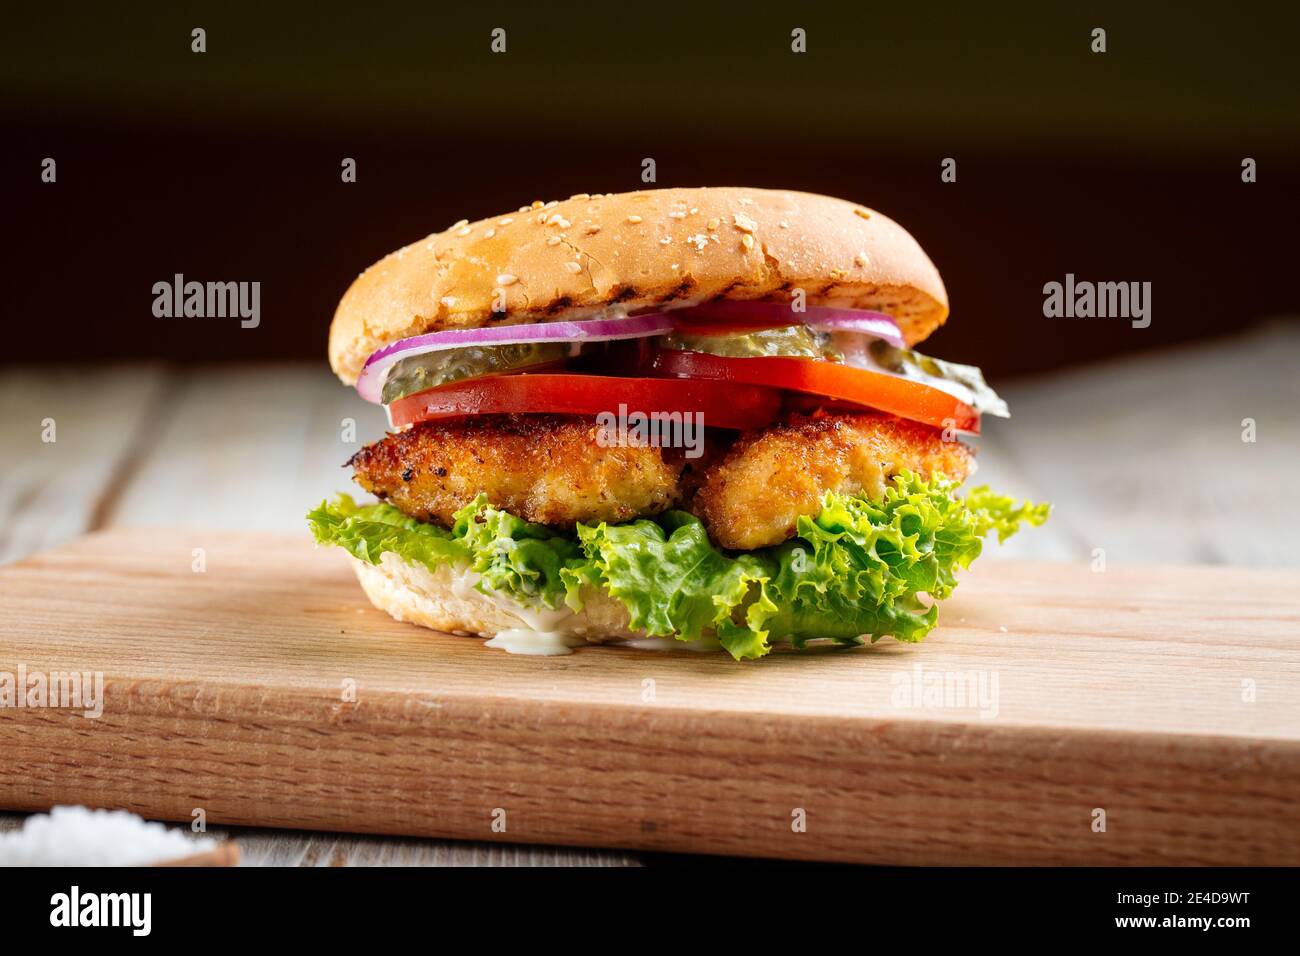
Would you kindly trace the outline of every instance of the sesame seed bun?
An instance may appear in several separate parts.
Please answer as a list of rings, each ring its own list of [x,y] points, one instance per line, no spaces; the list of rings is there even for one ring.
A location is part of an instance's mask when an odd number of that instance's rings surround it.
[[[381,346],[418,334],[461,328],[579,318],[616,303],[631,312],[690,306],[717,299],[788,301],[795,290],[804,290],[807,305],[873,309],[894,315],[909,345],[922,340],[943,323],[948,313],[947,295],[936,267],[908,232],[886,216],[851,202],[808,193],[734,187],[668,189],[574,197],[563,202],[541,203],[472,223],[463,222],[390,254],[360,275],[344,295],[330,327],[330,365],[345,383],[354,384],[367,357]],[[493,312],[498,297],[506,310]]]

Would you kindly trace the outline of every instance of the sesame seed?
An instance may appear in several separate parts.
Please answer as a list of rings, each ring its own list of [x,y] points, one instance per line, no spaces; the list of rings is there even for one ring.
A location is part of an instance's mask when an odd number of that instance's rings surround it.
[[[661,245],[668,245],[671,241],[670,237],[665,236],[659,240]]]
[[[677,219],[684,219],[686,216],[686,210],[674,210],[669,213],[669,217]]]
[[[513,284],[518,281],[517,276],[510,274],[500,274],[496,276],[496,282],[502,286],[507,286]]]
[[[557,235],[549,237],[546,241],[547,246],[551,246],[559,244],[562,240],[561,236]]]
[[[456,303],[456,298],[452,296],[445,296],[439,299],[441,305],[450,309]]]
[[[689,209],[689,214],[694,215],[698,213],[698,209],[697,207],[693,207]]]
[[[498,225],[504,226],[508,225],[514,221],[513,217],[506,217],[498,220]]]
[[[633,214],[627,217],[627,222],[635,224],[642,222],[642,216]]]
[[[458,229],[467,225],[469,220],[465,219],[461,219],[455,223],[449,228],[454,229]]]
[[[864,219],[869,219],[871,215],[870,212],[862,208],[855,208],[854,210],[855,214]]]
[[[525,205],[520,207],[518,211],[521,213],[526,213],[530,211],[530,207]]]
[[[531,209],[539,209],[543,208],[544,204],[541,200],[534,200],[531,204]]]
[[[565,264],[565,268],[570,272],[576,274],[581,271],[581,266],[579,262],[575,261],[567,261]]]
[[[547,221],[547,224],[552,225],[557,225],[562,229],[566,229],[571,226],[571,222],[558,213],[553,213]]]
[[[554,207],[558,205],[558,200],[553,200],[544,204],[543,208],[549,209]]]
[[[601,231],[601,226],[593,224],[586,227],[585,234],[589,235],[593,235]]]
[[[457,235],[462,237],[467,236],[471,233],[472,230],[470,226],[467,225],[458,230]]]
[[[746,232],[741,238],[742,246],[747,250],[753,249],[754,244],[754,240],[752,235]]]
[[[783,220],[779,222],[779,227],[783,229],[788,229],[789,225],[787,221]]]
[[[591,198],[590,193],[578,193],[570,197],[571,200],[581,201],[585,201]]]
[[[869,256],[864,252],[859,252],[856,256],[854,261],[858,266],[863,267],[867,266],[869,263]]]
[[[757,226],[756,222],[743,214],[738,213],[733,215],[733,220],[736,228],[744,232],[749,233],[753,232]]]
[[[715,217],[708,220],[706,227],[711,231],[717,229],[720,223],[719,219]]]

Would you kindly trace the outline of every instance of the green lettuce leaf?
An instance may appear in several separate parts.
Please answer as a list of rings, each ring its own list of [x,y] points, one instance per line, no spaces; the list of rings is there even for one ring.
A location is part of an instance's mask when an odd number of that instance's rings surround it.
[[[712,544],[700,519],[680,510],[623,524],[578,524],[575,536],[566,536],[489,506],[484,495],[457,513],[450,532],[409,518],[387,504],[358,506],[345,494],[308,515],[317,542],[340,545],[360,559],[376,563],[385,550],[433,569],[447,561],[467,566],[480,574],[479,589],[526,603],[581,610],[584,588],[602,589],[626,606],[633,629],[692,642],[711,632],[738,661],[768,654],[774,641],[789,641],[799,648],[815,638],[855,645],[889,635],[906,642],[920,641],[938,622],[937,603],[952,594],[958,568],[966,568],[981,553],[983,538],[994,530],[1003,541],[1023,525],[1039,525],[1049,516],[1049,504],[1020,503],[980,487],[959,498],[955,483],[938,476],[927,481],[907,471],[895,478],[880,502],[828,493],[817,517],[800,517],[794,538],[778,546],[740,553],[723,551]]]
[[[590,564],[565,571],[572,584],[598,584],[627,607],[632,627],[656,636],[672,636],[685,641],[700,639],[707,629],[716,631],[720,641],[737,657],[757,657],[766,652],[766,632],[750,628],[744,616],[733,622],[733,616],[767,574],[766,564],[751,553],[731,558],[712,545],[702,523],[691,514],[670,510],[654,521],[643,519],[620,525],[577,525],[577,535]]]
[[[333,501],[323,502],[306,517],[317,543],[338,545],[360,559],[378,565],[383,552],[392,552],[408,562],[421,564],[433,572],[446,563],[481,575],[476,586],[482,593],[504,595],[526,606],[557,607],[567,593],[560,573],[567,562],[582,563],[581,551],[576,541],[487,505],[484,495],[456,513],[451,531],[407,517],[398,509],[385,503],[357,505],[349,495],[339,493]]]
[[[356,557],[371,564],[378,564],[383,552],[393,552],[406,561],[423,565],[432,570],[443,564],[467,562],[470,557],[470,552],[445,529],[408,517],[395,507],[384,503],[358,505],[348,494],[338,494],[333,502],[325,501],[306,515],[316,543],[338,545]]]
[[[954,483],[938,478],[927,481],[907,471],[896,478],[880,503],[828,493],[817,518],[800,518],[795,538],[773,550],[777,568],[768,582],[769,596],[778,609],[765,620],[772,640],[791,640],[797,647],[816,637],[854,644],[890,635],[901,641],[918,642],[937,624],[937,602],[949,597],[956,585],[956,569],[965,568],[981,553],[983,536],[995,528],[1003,541],[1024,523],[1036,525],[1046,520],[1051,506],[1025,503],[1017,507],[1011,498],[995,495],[983,486],[959,498]]]
[[[481,576],[477,589],[485,593],[502,593],[525,604],[534,604],[539,600],[549,608],[555,609],[566,596],[566,585],[560,574],[568,563],[583,563],[582,552],[577,542],[543,525],[527,522],[507,512],[489,506],[485,495],[480,495],[478,499],[455,513],[452,535],[468,549],[471,555],[470,568]]]

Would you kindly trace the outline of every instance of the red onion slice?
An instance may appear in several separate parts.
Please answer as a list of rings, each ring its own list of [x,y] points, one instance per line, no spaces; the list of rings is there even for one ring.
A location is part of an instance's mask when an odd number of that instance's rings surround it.
[[[809,317],[805,320],[807,325],[816,329],[828,331],[848,331],[862,333],[885,341],[896,348],[905,348],[906,344],[902,334],[895,320],[887,314],[869,311],[826,308],[808,309]]]
[[[592,342],[639,338],[665,334],[675,327],[673,320],[663,312],[621,318],[580,321],[558,321],[451,330],[424,334],[401,340],[379,349],[368,358],[356,384],[357,392],[367,401],[380,403],[384,377],[390,367],[402,359],[415,355],[455,348],[503,345],[537,342]]]

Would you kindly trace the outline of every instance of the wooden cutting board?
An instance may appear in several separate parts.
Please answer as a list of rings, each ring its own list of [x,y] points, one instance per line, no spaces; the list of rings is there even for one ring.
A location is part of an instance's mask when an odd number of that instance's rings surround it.
[[[102,671],[105,682],[103,716],[47,707],[0,709],[0,808],[37,811],[64,802],[126,808],[148,817],[187,821],[200,809],[211,824],[236,824],[895,864],[1103,863],[1300,864],[1300,571],[1116,566],[1098,574],[1085,565],[977,562],[925,643],[775,654],[757,663],[736,663],[723,655],[591,647],[560,658],[521,657],[393,621],[366,602],[341,551],[314,549],[304,536],[115,529],[0,570],[0,672]]]

